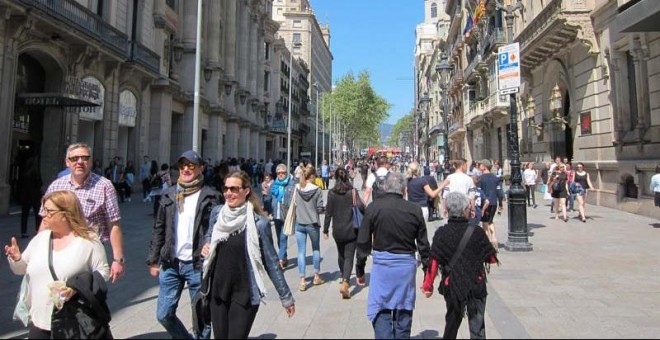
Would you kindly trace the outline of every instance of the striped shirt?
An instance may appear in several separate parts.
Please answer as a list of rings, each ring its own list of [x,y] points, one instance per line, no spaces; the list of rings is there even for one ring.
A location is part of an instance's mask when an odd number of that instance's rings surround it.
[[[98,233],[102,242],[107,242],[109,239],[111,225],[121,219],[116,192],[114,187],[109,180],[91,172],[81,187],[71,181],[71,176],[67,175],[56,179],[47,189],[46,194],[54,191],[67,190],[74,192],[79,199],[83,208],[83,212],[90,226],[98,228]],[[40,215],[45,216],[43,205],[40,211]]]

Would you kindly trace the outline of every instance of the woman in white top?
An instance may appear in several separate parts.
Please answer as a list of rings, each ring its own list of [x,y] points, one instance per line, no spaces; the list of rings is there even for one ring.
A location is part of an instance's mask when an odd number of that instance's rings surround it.
[[[76,195],[70,191],[54,191],[43,198],[42,203],[45,213],[43,220],[46,230],[37,234],[30,242],[24,252],[21,252],[15,238],[11,238],[11,245],[5,245],[5,251],[12,271],[16,274],[28,276],[28,301],[24,301],[28,307],[31,321],[28,338],[50,338],[51,330],[51,316],[56,302],[62,303],[67,301],[77,293],[74,289],[65,287],[59,291],[59,296],[51,296],[51,291],[49,287],[54,281],[49,268],[49,253],[52,236],[52,263],[55,274],[59,281],[65,282],[70,278],[80,273],[98,271],[106,281],[109,277],[109,268],[104,247],[100,242],[96,233],[88,227],[81,205]]]
[[[536,183],[538,178],[538,174],[534,168],[534,162],[527,163],[526,168],[523,173],[524,185],[525,185],[527,201],[528,201],[528,206],[536,208],[538,206],[535,202],[535,195]]]

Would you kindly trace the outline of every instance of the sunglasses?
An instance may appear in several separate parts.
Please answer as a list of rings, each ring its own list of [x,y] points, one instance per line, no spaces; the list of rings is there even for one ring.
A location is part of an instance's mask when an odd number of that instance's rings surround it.
[[[197,164],[191,163],[180,163],[179,165],[179,169],[182,170],[187,167],[190,170],[195,170],[198,166]]]
[[[235,194],[238,193],[239,193],[240,190],[245,188],[246,187],[238,186],[228,186],[223,188],[223,192],[225,193],[228,191]]]
[[[62,211],[63,210],[53,209],[49,209],[45,207],[44,208],[45,212],[46,210],[46,215],[49,217],[51,217],[57,213]]]
[[[77,162],[80,160],[84,161],[85,162],[89,161],[91,158],[91,156],[89,155],[82,155],[80,156],[72,156],[68,157],[68,160],[71,162]]]

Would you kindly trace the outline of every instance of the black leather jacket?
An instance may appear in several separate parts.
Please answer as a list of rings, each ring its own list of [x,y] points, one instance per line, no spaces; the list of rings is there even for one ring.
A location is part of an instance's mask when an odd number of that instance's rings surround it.
[[[177,211],[176,202],[176,186],[172,186],[165,191],[161,197],[159,210],[155,219],[149,253],[146,263],[150,266],[157,264],[167,267],[174,265],[175,259],[175,255],[173,251],[175,244],[176,231],[175,226],[175,215]],[[193,265],[196,270],[202,270],[203,260],[200,255],[202,247],[204,243],[204,237],[209,227],[209,220],[212,209],[219,203],[218,192],[208,186],[203,186],[200,193],[195,216],[195,223],[193,231]]]

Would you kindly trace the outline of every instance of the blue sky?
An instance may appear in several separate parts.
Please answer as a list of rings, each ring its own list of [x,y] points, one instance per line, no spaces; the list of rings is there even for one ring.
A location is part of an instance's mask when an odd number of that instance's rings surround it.
[[[318,21],[322,24],[329,24],[331,36],[330,47],[333,57],[333,78],[335,82],[351,70],[355,75],[366,69],[371,75],[372,84],[378,94],[392,104],[387,122],[393,124],[413,107],[414,95],[414,80],[413,72],[415,33],[416,25],[424,21],[424,2],[419,0],[310,0]]]

